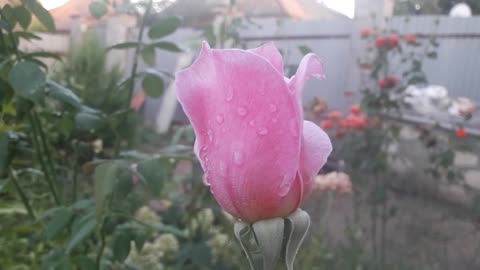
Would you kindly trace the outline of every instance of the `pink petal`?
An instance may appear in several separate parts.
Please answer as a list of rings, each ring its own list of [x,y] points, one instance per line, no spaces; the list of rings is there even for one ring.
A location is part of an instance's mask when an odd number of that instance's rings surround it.
[[[310,77],[314,77],[320,80],[324,78],[323,67],[319,58],[314,54],[310,53],[305,55],[301,61],[297,70],[296,74],[289,80],[288,79],[289,90],[296,93],[300,97],[302,92],[305,81],[309,79]]]
[[[322,129],[315,124],[309,121],[304,121],[303,128],[303,143],[301,147],[300,165],[299,169],[303,182],[303,194],[305,198],[311,191],[313,180],[319,171],[325,164],[332,150],[332,145],[329,137]]]
[[[281,74],[283,75],[283,61],[282,56],[278,50],[275,46],[273,42],[270,42],[254,49],[248,50],[256,54],[265,58],[269,63],[273,65],[276,70]]]
[[[300,153],[300,140],[297,128],[299,124],[298,112],[300,108],[294,96],[290,94],[282,76],[267,59],[253,52],[240,50],[211,50],[205,42],[199,57],[191,67],[177,73],[176,78],[177,96],[194,129],[196,136],[196,151],[214,195],[221,206],[229,213],[246,221],[251,221],[283,215],[285,211],[292,211],[295,205],[286,206],[284,202],[299,201],[287,193],[295,179]]]

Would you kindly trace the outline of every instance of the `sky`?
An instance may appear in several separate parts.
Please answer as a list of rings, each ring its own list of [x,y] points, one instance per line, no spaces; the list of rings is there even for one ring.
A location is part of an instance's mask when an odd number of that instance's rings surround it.
[[[350,18],[354,18],[355,0],[318,0],[318,2],[323,3],[330,8],[347,16]]]
[[[350,18],[353,18],[354,14],[355,0],[318,0],[318,2],[323,3],[330,8],[344,14]],[[69,0],[39,0],[46,9],[52,9],[59,6],[63,5],[64,3],[68,1]]]
[[[41,4],[48,10],[55,8],[64,4],[65,3],[69,1],[67,0],[40,0]]]

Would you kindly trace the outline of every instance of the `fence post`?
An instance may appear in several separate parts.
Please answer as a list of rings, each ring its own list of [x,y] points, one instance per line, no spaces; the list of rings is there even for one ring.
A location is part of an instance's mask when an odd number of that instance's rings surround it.
[[[136,25],[136,21],[134,17],[126,15],[120,14],[114,14],[109,16],[106,23],[105,36],[105,43],[106,48],[115,44],[127,41],[128,37],[129,29]],[[111,69],[117,66],[123,71],[127,66],[128,60],[128,50],[111,50],[107,55],[107,68]]]
[[[81,40],[82,33],[81,16],[77,14],[73,14],[70,18],[70,37],[69,43],[70,43],[68,47],[71,49],[74,46]]]

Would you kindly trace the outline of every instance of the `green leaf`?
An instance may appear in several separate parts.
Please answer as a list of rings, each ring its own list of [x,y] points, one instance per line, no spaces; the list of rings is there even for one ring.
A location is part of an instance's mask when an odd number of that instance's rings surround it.
[[[89,208],[94,204],[93,200],[90,198],[86,199],[84,199],[76,201],[71,207],[75,210],[81,210]]]
[[[27,61],[17,63],[13,66],[9,73],[9,81],[13,88],[16,94],[24,98],[28,99],[32,101],[36,101],[40,99],[44,94],[43,87],[46,81],[46,76],[41,69],[34,63]]]
[[[204,266],[209,265],[212,256],[211,251],[207,244],[204,242],[199,242],[201,243],[192,244],[191,246],[190,255],[193,263],[197,265],[202,265]]]
[[[140,252],[142,249],[145,243],[148,240],[149,236],[150,235],[143,230],[137,230],[134,237],[135,246],[138,252]]]
[[[104,15],[108,12],[108,9],[105,3],[100,1],[94,1],[89,4],[89,11],[91,15],[97,19],[101,18]]]
[[[16,18],[18,22],[22,27],[24,29],[28,28],[31,22],[31,18],[32,18],[31,14],[23,5],[19,5],[14,8],[14,13]]]
[[[155,159],[147,160],[139,163],[137,167],[137,172],[143,176],[146,181],[150,191],[154,194],[159,194],[162,189],[165,178],[167,177],[171,167],[172,166],[168,158],[157,158]]]
[[[51,219],[45,226],[43,232],[46,239],[51,239],[55,237],[57,235],[67,226],[73,216],[73,211],[69,208],[61,207],[63,208],[59,208],[51,217]]]
[[[298,47],[299,51],[304,55],[305,55],[312,52],[311,48],[307,46],[303,45],[302,45]]]
[[[146,46],[148,47],[144,47],[141,52],[142,58],[145,63],[146,64],[150,66],[154,66],[156,61],[155,56],[156,58],[155,49],[153,46]]]
[[[133,239],[132,240],[132,236],[128,230],[121,230],[121,231],[117,233],[114,235],[113,250],[113,254],[114,260],[122,262],[127,258],[130,252],[130,247],[131,247],[130,243]]]
[[[151,73],[148,73],[150,74],[145,75],[142,81],[142,87],[144,91],[148,96],[153,97],[157,97],[161,96],[164,90],[164,85],[163,81],[161,77],[155,74]]]
[[[81,111],[75,115],[75,125],[76,129],[85,131],[89,131],[94,130],[100,125],[101,119],[99,115],[91,112],[85,111]]]
[[[86,256],[79,256],[81,257],[77,258],[76,263],[80,269],[81,270],[91,270],[96,268],[95,262],[93,259]]]
[[[2,9],[3,14],[4,16],[2,19],[2,27],[6,29],[6,30],[10,30],[14,28],[17,22],[14,10],[14,8],[8,4],[6,4]]]
[[[76,233],[74,233],[66,247],[67,251],[68,252],[69,252],[74,249],[77,245],[84,241],[88,236],[93,233],[96,226],[96,220],[92,218],[90,218],[84,223],[82,225]]]
[[[107,48],[107,50],[116,49],[126,49],[135,48],[139,45],[143,45],[143,43],[135,41],[126,41],[128,42],[124,42],[113,45]]]
[[[182,52],[182,49],[181,49],[175,44],[171,42],[163,41],[158,41],[160,42],[156,42],[149,45],[152,46],[158,49],[160,49],[173,52]]]
[[[429,52],[428,52],[426,56],[431,59],[436,59],[438,56],[437,52],[433,51]]]
[[[287,217],[287,219],[289,226],[289,230],[286,247],[285,259],[286,265],[288,270],[294,270],[294,261],[299,249],[304,240],[310,226],[310,217],[307,212],[300,209],[297,209],[296,211]]]
[[[48,209],[41,214],[42,215],[37,216],[36,221],[37,222],[38,222],[44,219],[53,215],[63,207],[56,207]]]
[[[263,256],[264,260],[263,259],[264,270],[274,270],[277,264],[281,254],[282,245],[284,233],[284,222],[283,218],[272,218],[274,219],[262,220],[256,222],[252,225],[258,244]]]
[[[106,162],[96,167],[93,178],[94,180],[94,194],[96,210],[96,219],[100,225],[105,212],[109,207],[110,200],[117,180],[117,173],[119,169],[119,164],[115,162]]]
[[[55,31],[55,23],[52,17],[48,11],[36,0],[26,0],[25,2],[28,8],[42,24],[46,27],[48,31],[53,32]]]
[[[17,38],[23,38],[27,40],[41,40],[42,38],[37,35],[34,34],[30,32],[24,31],[16,31],[18,32],[13,32],[13,35]]]
[[[157,21],[151,26],[149,30],[148,35],[151,39],[158,39],[168,35],[174,32],[179,27],[181,23],[181,19],[179,17],[173,16],[172,17],[162,18]]]
[[[81,109],[82,105],[80,98],[71,90],[66,88],[59,84],[53,81],[50,80],[46,82],[49,87],[49,89],[48,93],[51,97],[56,99],[73,107],[76,109]]]
[[[25,54],[21,57],[26,58],[52,58],[59,61],[63,61],[62,60],[61,56],[55,53],[48,52],[44,51],[37,51],[39,52],[34,52]]]
[[[1,133],[0,134],[0,177],[4,176],[6,174],[8,165],[9,155],[9,136],[7,132],[3,132]]]

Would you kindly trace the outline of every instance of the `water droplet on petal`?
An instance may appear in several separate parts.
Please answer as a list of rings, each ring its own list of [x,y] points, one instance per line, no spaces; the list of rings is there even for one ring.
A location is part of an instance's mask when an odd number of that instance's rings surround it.
[[[293,182],[293,181],[289,175],[285,175],[282,180],[279,186],[278,187],[279,196],[286,196],[290,190],[291,185]]]
[[[227,174],[227,170],[225,162],[221,161],[219,163],[219,171],[221,176],[226,176]]]
[[[207,133],[208,139],[211,143],[213,140],[213,134],[212,130],[208,130]]]
[[[207,150],[207,148],[208,147],[204,146],[200,149],[200,158],[203,159],[205,158]]]
[[[233,162],[238,165],[242,165],[244,162],[244,157],[242,153],[238,151],[234,151],[233,154]]]
[[[268,129],[264,127],[262,127],[258,129],[257,132],[259,135],[263,136],[268,134]]]
[[[224,122],[224,118],[223,115],[219,114],[216,116],[216,121],[218,124],[222,124]]]
[[[233,98],[233,89],[230,87],[228,87],[226,93],[225,100],[228,102],[232,100]]]
[[[276,105],[272,104],[269,105],[270,112],[274,113],[278,111],[276,110],[278,110]]]
[[[249,120],[249,125],[253,127],[255,126],[255,120],[251,120],[250,122]]]
[[[237,112],[241,117],[242,115],[242,117],[247,115],[247,109],[244,107],[239,107],[237,108]]]

